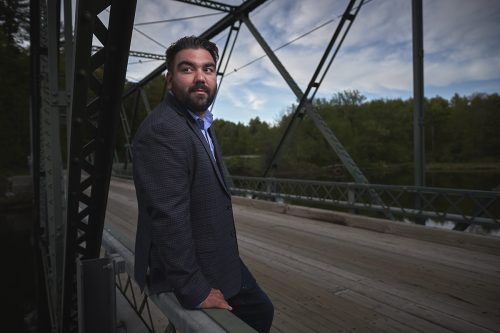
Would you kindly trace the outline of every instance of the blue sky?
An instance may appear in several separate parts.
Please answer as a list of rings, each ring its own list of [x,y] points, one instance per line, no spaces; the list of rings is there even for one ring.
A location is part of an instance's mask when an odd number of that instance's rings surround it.
[[[426,97],[441,96],[449,99],[453,94],[470,95],[476,92],[500,93],[500,0],[424,0],[424,76]],[[407,98],[412,96],[412,53],[411,0],[371,0],[362,8],[316,96],[329,98],[336,92],[356,89],[369,98]],[[301,88],[305,89],[338,23],[338,17],[344,10],[348,0],[269,0],[250,14],[251,20],[272,48],[276,48],[332,19],[336,20],[275,53]],[[273,124],[296,101],[295,96],[267,57],[241,69],[246,64],[262,56],[264,52],[247,29],[242,27],[240,34],[214,108],[215,117],[245,123],[256,117]],[[220,14],[203,18],[135,27],[158,42],[153,42],[136,31],[133,35],[131,49],[154,53],[164,53],[166,47],[181,36],[200,34],[224,16]],[[215,13],[211,10],[174,1],[156,0],[139,0],[137,6],[135,23],[146,22]],[[130,81],[139,80],[161,63],[144,60],[139,64],[137,58],[130,58],[127,77]],[[226,32],[213,39],[222,51],[225,41]],[[242,1],[219,0],[225,3],[239,5]]]

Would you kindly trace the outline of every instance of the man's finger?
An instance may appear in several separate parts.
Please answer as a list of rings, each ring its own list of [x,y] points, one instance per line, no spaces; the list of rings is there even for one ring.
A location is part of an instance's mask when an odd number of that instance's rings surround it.
[[[207,297],[203,302],[202,304],[202,308],[217,308],[226,309],[231,311],[232,307],[228,304],[223,295],[221,291],[217,289],[212,289]]]

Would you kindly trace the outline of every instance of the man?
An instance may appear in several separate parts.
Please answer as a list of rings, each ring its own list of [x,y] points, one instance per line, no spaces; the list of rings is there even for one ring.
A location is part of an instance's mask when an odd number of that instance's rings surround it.
[[[139,215],[135,249],[135,279],[143,289],[147,283],[150,293],[173,291],[182,306],[189,309],[204,308],[217,308],[228,309],[259,332],[268,332],[272,322],[274,309],[268,297],[260,288],[240,258],[235,232],[230,193],[225,180],[221,152],[211,127],[212,115],[208,109],[215,97],[217,86],[216,78],[217,46],[211,42],[193,36],[181,38],[167,49],[167,68],[166,83],[169,91],[165,99],[143,122],[135,135],[133,144],[134,168],[134,179],[139,207]]]

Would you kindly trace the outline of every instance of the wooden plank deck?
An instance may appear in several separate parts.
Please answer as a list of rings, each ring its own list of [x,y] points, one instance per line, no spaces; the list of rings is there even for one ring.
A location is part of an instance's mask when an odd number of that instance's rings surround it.
[[[241,255],[263,288],[267,291],[275,306],[276,312],[272,332],[496,332],[500,332],[500,251],[473,250],[390,234],[345,226],[277,213],[242,205],[234,204],[234,211]],[[110,189],[106,227],[127,246],[133,250],[137,210],[133,185],[129,181],[113,180]],[[489,236],[485,241],[496,243]]]

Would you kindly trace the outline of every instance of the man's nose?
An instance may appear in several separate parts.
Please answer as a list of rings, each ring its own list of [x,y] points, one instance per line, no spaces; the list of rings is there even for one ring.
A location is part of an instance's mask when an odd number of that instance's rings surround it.
[[[202,69],[195,71],[195,82],[206,82],[206,79],[205,74]]]

